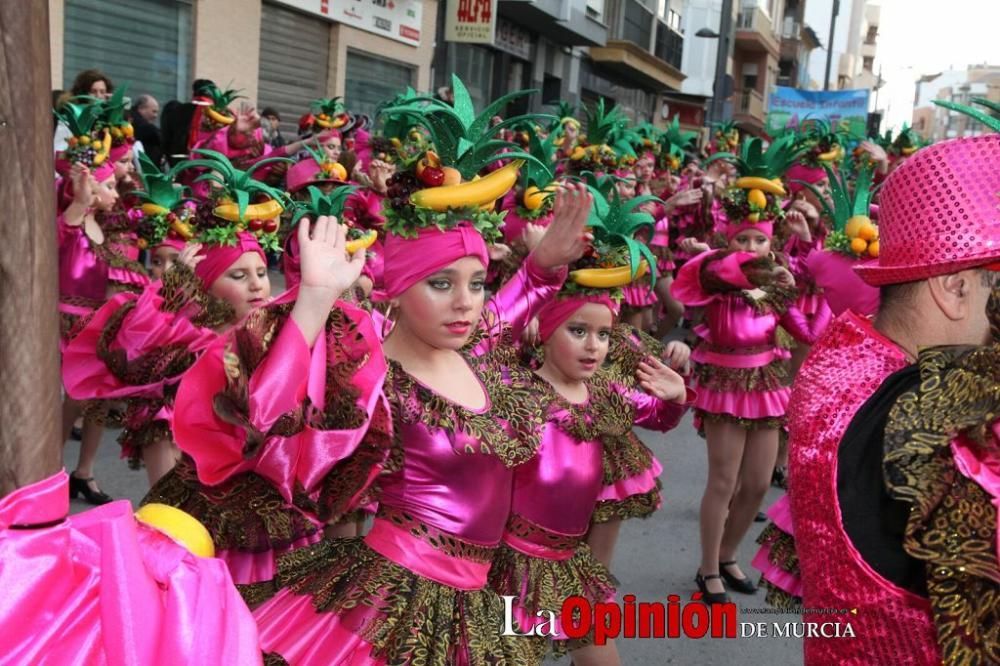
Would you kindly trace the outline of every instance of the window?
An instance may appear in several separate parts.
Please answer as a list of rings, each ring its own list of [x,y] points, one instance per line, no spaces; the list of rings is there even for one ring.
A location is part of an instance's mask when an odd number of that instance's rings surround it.
[[[866,71],[872,71],[873,65],[874,56],[865,56],[863,59],[863,69]]]
[[[652,27],[651,12],[635,0],[626,0],[623,38],[634,43],[647,50],[650,48]]]
[[[448,49],[447,66],[441,74],[448,73],[447,82],[438,85],[450,85],[450,72],[458,75],[466,86],[472,99],[475,108],[484,108],[491,100],[493,64],[493,50],[472,44],[454,43],[448,43]]]
[[[870,25],[866,36],[865,43],[871,45],[875,45],[878,33],[878,25]]]
[[[586,12],[588,16],[597,19],[603,18],[605,1],[604,0],[586,0]]]
[[[673,30],[665,23],[657,21],[657,29],[655,51],[655,56],[678,69],[681,69],[683,46],[683,38],[677,31]]]
[[[68,90],[79,71],[97,68],[109,76],[116,86],[128,84],[127,96],[134,98],[149,93],[157,98],[162,106],[167,101],[175,99],[189,100],[192,23],[191,1],[169,0],[132,0],[128,2],[103,0],[65,0],[63,85]]]
[[[561,92],[562,80],[560,78],[546,74],[544,78],[542,92],[542,105],[558,105],[562,98],[562,90]]]

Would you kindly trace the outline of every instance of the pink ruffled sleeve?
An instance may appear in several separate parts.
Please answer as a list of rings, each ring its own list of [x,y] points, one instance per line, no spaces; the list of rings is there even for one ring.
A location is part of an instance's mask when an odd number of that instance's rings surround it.
[[[97,310],[82,331],[69,341],[63,352],[63,381],[68,395],[75,399],[142,397],[157,398],[163,396],[164,385],[177,381],[198,354],[218,337],[212,330],[195,325],[188,317],[190,309],[170,307],[161,293],[165,286],[158,282],[150,285],[139,295],[125,292],[118,294]]]
[[[387,367],[370,315],[350,304],[339,302],[311,351],[288,312],[298,292],[293,289],[271,304],[253,312],[239,328],[217,341],[187,373],[178,388],[175,412],[184,416],[173,424],[178,447],[194,458],[200,481],[212,486],[240,473],[252,471],[269,480],[289,502],[305,494],[321,520],[332,520],[353,508],[381,470],[390,448],[388,407],[382,389]]]
[[[526,326],[557,294],[568,274],[568,269],[564,267],[551,271],[539,268],[530,254],[512,278],[506,282],[486,305],[483,314],[482,321],[486,328],[487,336],[476,348],[477,355],[490,351],[501,341],[501,334],[505,327],[509,327],[514,339],[518,339]]]
[[[688,388],[684,403],[680,403],[661,400],[640,390],[627,390],[624,395],[633,405],[636,411],[635,425],[648,429],[663,432],[671,430],[679,424],[681,419],[695,400],[696,394],[692,389]]]

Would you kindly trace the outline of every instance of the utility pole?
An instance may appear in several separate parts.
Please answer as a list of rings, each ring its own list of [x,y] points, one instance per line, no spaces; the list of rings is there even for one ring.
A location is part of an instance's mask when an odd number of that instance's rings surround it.
[[[732,31],[732,20],[733,0],[723,0],[722,5],[719,30],[718,45],[713,90],[709,111],[709,123],[717,123],[722,121],[724,102],[722,98],[725,87],[726,74]]]
[[[7,150],[0,164],[0,199],[7,208],[3,242],[0,247],[0,381],[4,396],[0,403],[0,496],[56,473],[62,465],[58,336],[55,201],[53,194],[53,160],[48,2],[0,2],[0,139]]]
[[[833,0],[828,46],[828,51],[825,70],[824,90],[828,91],[829,89],[831,66],[834,48],[834,38],[836,21],[839,11],[839,0]]]

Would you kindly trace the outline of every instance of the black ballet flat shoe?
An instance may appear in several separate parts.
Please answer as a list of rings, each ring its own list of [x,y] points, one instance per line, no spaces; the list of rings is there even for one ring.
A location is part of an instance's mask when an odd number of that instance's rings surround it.
[[[722,577],[727,585],[735,591],[745,594],[755,594],[757,590],[756,585],[747,577],[741,578],[737,578],[727,571],[726,567],[735,565],[738,563],[735,561],[719,562],[720,572]]]
[[[71,499],[75,499],[79,495],[83,495],[83,499],[88,503],[92,505],[99,506],[114,501],[112,497],[99,490],[95,491],[89,486],[89,482],[94,481],[93,477],[85,479],[70,474],[69,494]]]
[[[754,519],[754,522],[758,523],[765,522],[767,521],[767,517],[765,513],[760,511],[758,511]]]
[[[71,427],[70,439],[76,441],[82,441],[82,428],[75,426]]]
[[[709,592],[705,581],[713,579],[723,579],[719,574],[711,574],[703,576],[699,571],[696,575],[695,581],[702,595],[702,600],[705,604],[709,605],[718,603],[721,604],[729,603],[730,599],[728,595],[724,592],[720,593]]]
[[[787,489],[787,468],[779,466],[774,469],[772,476],[771,485],[776,488],[783,489]]]

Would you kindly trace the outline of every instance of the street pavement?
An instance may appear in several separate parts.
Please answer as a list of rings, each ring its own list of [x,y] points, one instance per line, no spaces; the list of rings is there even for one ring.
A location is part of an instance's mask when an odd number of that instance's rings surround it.
[[[693,579],[699,558],[698,537],[698,510],[706,472],[705,442],[694,432],[689,415],[676,430],[666,434],[638,431],[663,463],[664,504],[654,516],[644,521],[628,521],[623,528],[614,564],[614,572],[620,583],[619,597],[630,592],[640,601],[665,601],[668,594],[680,594],[682,608],[696,589]],[[771,638],[700,639],[623,639],[618,642],[623,664],[646,666],[664,664],[720,666],[764,664],[770,666],[796,665],[802,663],[800,638]],[[120,449],[116,443],[117,431],[105,433],[95,473],[103,489],[117,499],[129,499],[136,507],[148,488],[145,471],[131,471],[119,456]],[[795,615],[751,615],[742,609],[765,607],[762,591],[753,596],[731,594],[740,609],[740,622],[791,622],[800,619]],[[757,547],[753,542],[763,525],[755,523],[741,550],[740,560],[746,572]],[[67,446],[67,469],[72,469],[76,459],[76,442]],[[781,495],[772,488],[765,503],[769,505]],[[73,500],[73,511],[86,509],[84,502]],[[570,664],[565,658],[559,665]]]

